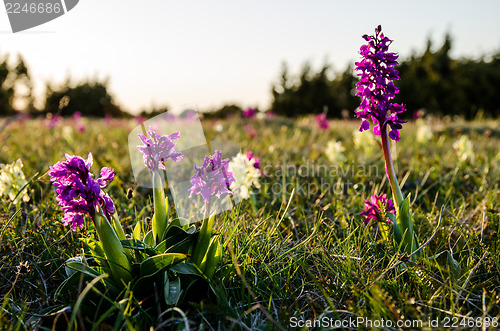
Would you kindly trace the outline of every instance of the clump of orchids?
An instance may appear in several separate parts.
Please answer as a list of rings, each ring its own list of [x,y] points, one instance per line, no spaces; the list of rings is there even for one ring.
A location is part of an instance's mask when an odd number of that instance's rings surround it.
[[[164,162],[179,162],[183,160],[184,154],[175,151],[176,140],[180,138],[180,132],[167,135],[162,135],[150,129],[147,133],[138,135],[144,144],[137,147],[143,154],[145,166],[149,169],[153,190],[154,211],[150,230],[139,220],[130,235],[126,235],[117,217],[113,201],[103,190],[114,178],[114,170],[107,167],[102,168],[99,177],[95,179],[90,170],[93,162],[91,153],[86,160],[79,156],[66,155],[66,160],[50,167],[49,175],[56,189],[58,202],[65,214],[62,220],[65,225],[69,225],[73,231],[84,226],[86,217],[91,220],[98,238],[82,238],[87,254],[66,261],[67,278],[56,291],[56,297],[65,292],[75,289],[82,280],[90,281],[98,290],[115,300],[131,293],[141,301],[141,305],[152,307],[179,305],[188,297],[204,298],[214,293],[212,280],[221,260],[222,248],[217,236],[218,232],[213,229],[215,215],[208,212],[199,229],[182,218],[169,218],[169,203],[165,196],[163,178],[161,171],[165,169]],[[229,159],[222,159],[220,150],[212,155],[206,156],[201,166],[195,165],[194,174],[190,179],[191,184],[190,195],[201,195],[208,205],[211,198],[233,193],[227,188],[235,181],[228,167]]]
[[[372,219],[378,221],[381,228],[382,235],[386,240],[391,229],[396,243],[409,255],[416,250],[418,246],[416,236],[413,230],[413,222],[409,207],[410,196],[404,197],[398,182],[391,156],[390,140],[400,141],[400,130],[404,121],[398,118],[398,114],[406,111],[405,106],[390,102],[400,90],[393,83],[400,78],[396,69],[398,55],[388,51],[392,41],[383,34],[380,24],[375,30],[375,35],[369,36],[364,34],[363,39],[368,43],[360,47],[360,53],[363,59],[355,64],[360,78],[357,84],[357,93],[362,99],[359,109],[355,113],[356,117],[362,119],[360,132],[370,129],[370,121],[374,124],[373,131],[381,140],[387,174],[392,192],[393,199],[387,198],[386,194],[374,195],[369,199],[365,200],[365,211],[361,214],[366,217],[366,225]]]

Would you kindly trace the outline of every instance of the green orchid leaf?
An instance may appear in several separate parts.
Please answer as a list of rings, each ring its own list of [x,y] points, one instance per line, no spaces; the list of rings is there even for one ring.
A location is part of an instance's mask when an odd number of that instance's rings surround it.
[[[168,232],[165,240],[155,247],[156,251],[160,254],[168,252],[178,252],[188,254],[189,248],[192,242],[195,242],[198,237],[198,233],[191,234],[181,228],[176,226],[172,226]]]
[[[192,243],[196,241],[197,236],[193,236],[191,237],[185,238],[185,239],[167,248],[164,252],[165,253],[176,253],[189,254],[189,251],[192,246]]]
[[[166,239],[162,242],[165,246],[165,248],[167,248],[183,240],[191,235],[191,234],[186,231],[180,227],[176,226],[173,226],[168,229],[166,236]]]
[[[119,241],[121,242],[121,243],[124,248],[126,248],[136,250],[144,250],[148,248],[142,241],[135,239],[124,239]]]
[[[126,239],[120,241],[122,245],[125,249],[129,249],[137,251],[142,251],[147,254],[147,255],[152,256],[156,255],[156,251],[153,249],[149,247],[143,242],[139,240],[133,239]]]
[[[190,224],[188,220],[184,218],[179,217],[174,219],[169,223],[168,227],[175,226],[179,227],[185,230],[186,230],[189,228],[189,224]],[[168,229],[167,230],[168,232]]]
[[[410,255],[413,251],[417,249],[418,245],[413,232],[413,221],[410,212],[409,204],[410,202],[410,194],[401,204],[400,204],[398,208],[397,219],[397,224],[402,238],[401,240],[403,243],[402,247],[406,254]]]
[[[437,260],[441,255],[445,254],[446,256],[446,264],[449,270],[450,274],[451,277],[455,280],[457,280],[460,275],[462,269],[461,268],[460,263],[456,260],[454,258],[450,251],[446,250],[428,258],[430,259],[428,260]],[[440,261],[444,262],[444,259],[440,259]]]
[[[395,243],[400,243],[402,238],[402,236],[398,226],[398,223],[396,217],[393,213],[387,213],[388,218],[392,221],[393,225],[393,230],[394,240],[397,242]]]
[[[165,233],[167,228],[168,218],[168,198],[165,198],[163,174],[158,171],[153,171],[152,182],[153,180],[153,191],[154,213],[152,221],[152,225],[153,237],[155,243],[160,243],[164,238]]]
[[[214,237],[208,251],[205,262],[206,263],[204,271],[205,275],[209,278],[212,278],[217,268],[220,263],[222,256],[222,248],[217,237]]]
[[[214,223],[215,215],[213,215],[207,219],[204,219],[201,227],[193,254],[192,260],[196,265],[200,266],[202,262],[204,257],[206,254],[211,241],[213,225]]]
[[[66,266],[70,269],[74,270],[80,273],[84,274],[92,279],[97,277],[101,275],[101,273],[87,265],[83,263],[74,261],[69,261],[71,262],[66,262]],[[103,281],[104,285],[111,291],[115,293],[119,292],[115,285],[113,285],[109,279],[110,278],[104,278]]]
[[[142,225],[142,223],[139,219],[136,224],[133,230],[133,231],[132,235],[133,239],[140,240],[142,239],[142,234],[144,233]]]
[[[80,239],[84,244],[87,249],[91,254],[94,259],[98,264],[100,266],[107,272],[105,273],[111,273],[111,271],[108,263],[105,256],[105,253],[100,242],[90,238],[80,238]]]
[[[119,284],[128,284],[132,279],[130,263],[125,252],[115,231],[104,215],[99,215],[97,213],[94,221],[99,238],[110,268],[112,278]]]
[[[66,267],[73,270],[86,274],[92,277],[96,277],[100,275],[100,273],[93,269],[89,266],[88,265],[81,262],[73,261],[66,261]]]
[[[140,269],[140,273],[141,277],[147,277],[152,276],[161,271],[165,269],[183,261],[188,258],[188,255],[177,253],[165,253],[167,254],[162,254],[150,257],[144,260],[141,264]]]
[[[69,277],[77,271],[75,270],[70,268],[66,265],[70,262],[76,262],[83,263],[84,259],[82,256],[75,256],[77,257],[73,257],[66,260],[65,264],[65,272],[67,277]]]
[[[54,294],[54,300],[58,300],[56,299],[63,293],[65,293],[78,287],[79,282],[85,283],[84,282],[92,279],[96,277],[93,277],[86,274],[76,272],[78,273],[74,273],[69,277],[67,278],[59,285]]]
[[[184,263],[180,263],[173,266],[169,269],[170,271],[185,275],[191,275],[198,276],[204,278],[204,276],[198,267],[191,263],[188,262]]]
[[[195,232],[195,231],[192,230],[196,228],[193,226],[186,229],[183,228],[178,226],[170,226],[166,234],[166,239],[168,239],[172,237],[182,236],[183,238],[187,237]]]
[[[169,279],[168,274],[169,273],[165,272],[165,277],[166,279],[164,287],[164,295],[165,301],[167,305],[177,305],[177,304],[182,293],[181,285],[181,281],[180,277],[172,277],[172,279]]]
[[[122,240],[126,238],[125,233],[117,216],[116,210],[115,213],[111,216],[112,220],[111,224],[117,235],[120,240]]]
[[[144,238],[144,240],[143,242],[150,247],[154,247],[155,245],[154,236],[152,231],[148,231],[150,232],[147,232]]]
[[[95,240],[91,238],[80,238],[79,240],[83,242],[85,247],[89,250],[92,255],[93,256],[97,258],[102,258],[105,256],[104,251],[100,242]]]
[[[450,271],[450,275],[456,280],[457,280],[461,272],[461,267],[459,262],[453,258],[452,254],[451,253],[447,251],[447,263]]]

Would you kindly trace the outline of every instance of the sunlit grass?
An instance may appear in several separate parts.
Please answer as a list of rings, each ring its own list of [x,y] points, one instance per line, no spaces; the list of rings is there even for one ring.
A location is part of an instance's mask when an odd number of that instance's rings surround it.
[[[434,238],[424,249],[416,266],[390,268],[400,255],[396,246],[382,241],[376,227],[366,227],[360,214],[364,199],[375,193],[390,193],[379,148],[368,154],[354,148],[353,133],[360,124],[356,121],[334,121],[327,132],[316,129],[313,117],[295,120],[275,118],[250,121],[236,119],[216,121],[224,126],[222,132],[215,131],[216,120],[203,122],[207,140],[231,140],[260,158],[263,171],[262,188],[254,197],[217,218],[216,228],[222,233],[224,253],[223,263],[218,273],[221,302],[197,302],[157,317],[123,303],[112,306],[105,317],[82,311],[71,311],[40,319],[46,308],[77,303],[79,293],[54,302],[54,292],[65,277],[64,262],[67,258],[78,255],[84,245],[77,239],[84,233],[73,233],[59,222],[62,216],[46,173],[49,166],[64,158],[65,153],[85,156],[92,151],[95,169],[106,166],[115,168],[117,176],[106,190],[113,199],[122,222],[129,234],[137,221],[151,215],[151,191],[135,185],[128,154],[127,135],[135,123],[117,122],[107,125],[97,120],[89,120],[85,133],[63,128],[67,123],[50,130],[36,120],[11,123],[0,135],[0,163],[9,163],[21,158],[27,179],[40,174],[29,186],[30,201],[14,207],[5,198],[0,205],[0,294],[3,299],[0,311],[0,325],[5,328],[29,329],[41,323],[45,328],[66,327],[73,317],[75,323],[89,326],[98,322],[116,328],[144,329],[147,325],[182,326],[188,320],[191,328],[197,329],[201,324],[216,329],[288,328],[292,317],[302,320],[329,317],[340,319],[361,316],[373,319],[420,319],[424,321],[444,316],[500,317],[499,294],[500,168],[500,134],[498,122],[432,122],[433,136],[427,143],[416,143],[416,126],[412,123],[406,124],[394,154],[403,194],[411,194],[416,231],[422,244],[435,232],[442,207],[442,220]],[[468,135],[474,145],[475,161],[461,162],[452,145],[463,134]],[[346,150],[344,164],[330,165],[324,151],[330,140],[341,141]],[[455,278],[448,269],[445,254],[433,261],[425,258],[449,250],[462,268]],[[243,127],[249,123],[258,131],[257,137],[251,139]],[[134,192],[131,200],[125,196],[129,188]]]

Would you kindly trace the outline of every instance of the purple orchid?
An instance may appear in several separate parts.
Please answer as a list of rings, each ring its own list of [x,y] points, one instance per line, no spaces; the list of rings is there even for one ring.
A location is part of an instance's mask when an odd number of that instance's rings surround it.
[[[329,127],[329,122],[328,122],[326,114],[322,113],[316,116],[316,121],[318,128],[322,129],[323,130],[327,130]]]
[[[49,176],[55,187],[58,195],[56,199],[66,214],[62,220],[65,226],[70,225],[72,230],[76,232],[76,226],[83,227],[85,214],[93,217],[97,207],[100,206],[106,214],[110,214],[114,213],[114,204],[110,197],[101,190],[114,178],[114,170],[105,166],[100,171],[101,177],[97,179],[93,179],[93,174],[89,172],[93,162],[92,154],[89,153],[88,159],[85,160],[79,156],[73,156],[66,154],[66,161],[62,162],[57,162],[54,166],[50,167]]]
[[[228,188],[234,181],[233,173],[228,170],[229,158],[222,159],[220,151],[216,150],[214,154],[206,157],[201,167],[195,166],[196,173],[191,178],[191,183],[193,186],[189,189],[190,193],[189,198],[194,194],[201,194],[207,204],[210,202],[211,196],[216,195],[219,199],[222,194],[233,194]]]
[[[139,137],[145,145],[138,146],[139,151],[143,153],[144,162],[147,167],[153,171],[160,169],[167,170],[163,164],[165,162],[170,158],[175,162],[180,162],[183,158],[183,153],[179,153],[174,150],[176,143],[172,141],[180,138],[180,131],[169,135],[162,135],[154,131],[150,127],[148,133],[149,137],[141,134],[138,135]]]
[[[255,156],[254,156],[252,151],[248,151],[246,155],[249,161],[250,160],[255,160],[254,165],[255,168],[260,170],[260,159]]]
[[[397,60],[398,56],[396,53],[388,52],[389,45],[393,42],[381,32],[380,24],[375,30],[375,35],[370,36],[366,35],[362,37],[369,43],[360,47],[360,53],[363,58],[362,62],[356,62],[356,71],[360,71],[357,75],[361,77],[356,85],[359,92],[355,95],[362,97],[362,101],[359,108],[356,112],[356,117],[362,119],[360,131],[368,130],[370,126],[369,120],[370,118],[375,126],[373,130],[375,134],[381,135],[381,130],[385,130],[388,124],[391,129],[389,136],[392,140],[399,141],[400,137],[399,129],[405,121],[399,119],[397,114],[406,111],[405,106],[390,102],[400,90],[392,82],[400,79],[398,71],[393,68],[398,64]]]
[[[380,221],[384,221],[389,224],[392,224],[392,221],[388,218],[387,214],[389,213],[396,214],[395,206],[392,200],[387,198],[386,194],[380,195],[372,195],[369,200],[365,198],[365,210],[360,214],[366,217],[365,225],[368,225],[371,219]]]
[[[242,111],[242,116],[245,118],[252,118],[256,116],[256,110],[253,108],[248,108]]]

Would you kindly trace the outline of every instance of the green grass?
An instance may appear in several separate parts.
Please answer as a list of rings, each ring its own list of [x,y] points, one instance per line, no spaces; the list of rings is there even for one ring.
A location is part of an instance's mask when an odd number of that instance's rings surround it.
[[[192,329],[289,329],[291,318],[299,320],[317,320],[323,317],[341,320],[362,317],[372,320],[422,320],[425,325],[438,317],[442,322],[447,317],[500,318],[499,258],[500,202],[500,137],[499,122],[433,122],[433,139],[424,145],[415,141],[415,124],[405,124],[395,153],[397,173],[405,195],[411,193],[415,230],[422,244],[435,235],[419,256],[416,264],[396,265],[401,255],[393,243],[382,241],[376,226],[365,227],[361,214],[364,199],[375,193],[390,193],[380,149],[376,147],[370,156],[354,148],[352,134],[358,127],[358,121],[334,121],[329,131],[317,131],[312,118],[293,120],[277,118],[251,122],[259,134],[252,140],[243,129],[248,121],[237,119],[220,121],[224,128],[222,132],[214,131],[215,122],[203,122],[207,139],[233,141],[260,158],[263,170],[262,189],[232,210],[216,217],[216,227],[222,234],[224,257],[218,274],[220,301],[194,302],[156,317],[136,303],[117,302],[102,316],[80,309],[66,310],[49,318],[39,318],[49,307],[75,305],[86,284],[70,296],[54,301],[54,291],[65,278],[64,260],[79,254],[84,247],[77,238],[88,235],[84,229],[74,233],[60,223],[62,215],[46,172],[49,166],[64,158],[65,153],[85,156],[92,151],[95,174],[103,165],[115,168],[117,176],[106,190],[114,200],[118,214],[128,234],[136,222],[152,215],[152,191],[138,187],[134,181],[128,154],[127,135],[135,123],[107,124],[96,120],[88,121],[86,131],[63,135],[62,125],[50,131],[37,120],[11,123],[0,135],[0,163],[9,163],[21,158],[27,179],[39,174],[28,187],[31,201],[13,206],[3,196],[0,201],[0,296],[3,300],[0,312],[0,328],[21,330],[35,327],[64,329],[72,317],[81,330],[98,323],[103,328],[143,329],[163,323],[165,328],[188,326]],[[467,134],[474,144],[475,162],[461,162],[452,145],[462,134]],[[329,140],[342,140],[347,161],[341,166],[330,164],[323,152]],[[450,271],[444,254],[433,260],[426,258],[448,250],[461,267],[460,273],[454,276]],[[132,199],[126,197],[128,188],[134,192]],[[441,225],[437,227],[442,208]]]

